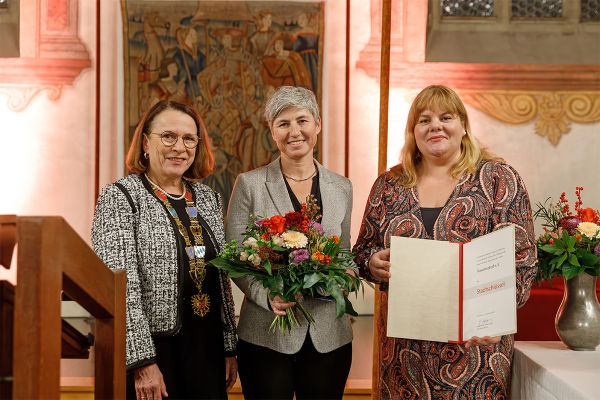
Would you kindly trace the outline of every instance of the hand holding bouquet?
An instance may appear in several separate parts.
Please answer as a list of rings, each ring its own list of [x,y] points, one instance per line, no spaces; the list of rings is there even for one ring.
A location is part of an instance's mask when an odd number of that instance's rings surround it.
[[[325,235],[322,226],[317,222],[319,211],[313,197],[309,196],[306,203],[302,204],[301,212],[290,212],[284,215],[276,215],[269,218],[262,218],[251,216],[240,247],[235,240],[227,243],[223,251],[210,263],[227,272],[230,278],[251,276],[269,291],[270,299],[279,296],[283,301],[296,302],[294,306],[285,310],[286,315],[276,315],[271,326],[271,332],[278,328],[284,333],[299,325],[295,313],[296,309],[305,317],[309,324],[314,322],[313,317],[298,299],[304,297],[330,296],[336,302],[336,312],[338,319],[345,314],[357,315],[347,297],[350,292],[355,292],[362,287],[362,282],[358,275],[358,269],[349,250],[340,248],[340,237]]]

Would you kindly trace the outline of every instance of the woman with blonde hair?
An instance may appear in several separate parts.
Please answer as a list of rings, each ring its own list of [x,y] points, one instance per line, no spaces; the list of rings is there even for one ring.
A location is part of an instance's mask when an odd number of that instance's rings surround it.
[[[456,93],[446,86],[429,86],[417,95],[409,111],[401,164],[379,176],[370,193],[358,239],[353,250],[362,275],[373,282],[381,284],[378,325],[379,367],[378,396],[382,399],[413,398],[445,398],[492,399],[509,397],[511,366],[514,341],[513,334],[496,337],[473,337],[464,344],[456,344],[386,337],[387,303],[386,284],[394,271],[390,269],[390,237],[399,236],[456,242],[465,242],[511,224],[515,225],[515,240],[517,307],[525,305],[536,270],[536,250],[529,198],[522,179],[512,167],[481,148],[472,133],[465,107]]]

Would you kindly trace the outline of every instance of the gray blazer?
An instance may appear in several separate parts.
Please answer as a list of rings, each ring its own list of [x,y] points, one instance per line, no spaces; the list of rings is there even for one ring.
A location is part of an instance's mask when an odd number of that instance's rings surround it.
[[[315,323],[310,326],[300,313],[296,313],[300,326],[292,330],[290,334],[272,333],[268,330],[275,315],[268,305],[268,290],[251,278],[245,277],[233,280],[245,294],[238,325],[238,336],[245,341],[272,349],[285,354],[293,354],[299,351],[306,338],[308,330],[316,350],[322,353],[329,352],[352,341],[352,330],[347,314],[337,320],[335,302],[310,298],[301,300],[315,319]],[[250,214],[268,217],[293,211],[293,207],[282,175],[279,158],[268,165],[239,175],[236,180],[229,205],[226,232],[227,240],[241,240]],[[318,168],[320,189],[323,207],[322,225],[326,234],[335,234],[341,237],[342,248],[350,248],[350,223],[352,204],[352,185],[348,179],[328,170],[315,161]]]

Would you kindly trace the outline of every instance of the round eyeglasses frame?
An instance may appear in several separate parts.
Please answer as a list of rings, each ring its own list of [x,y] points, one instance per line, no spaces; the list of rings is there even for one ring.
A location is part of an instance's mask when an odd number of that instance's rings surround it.
[[[185,147],[189,149],[193,149],[197,147],[200,141],[199,137],[190,135],[179,136],[172,132],[167,131],[160,133],[149,133],[149,135],[155,135],[159,136],[161,141],[165,146],[170,147],[174,146],[179,140],[181,138]],[[186,139],[190,139],[193,137],[197,140],[192,145],[186,143]],[[175,141],[173,141],[169,138],[173,136],[177,137]]]

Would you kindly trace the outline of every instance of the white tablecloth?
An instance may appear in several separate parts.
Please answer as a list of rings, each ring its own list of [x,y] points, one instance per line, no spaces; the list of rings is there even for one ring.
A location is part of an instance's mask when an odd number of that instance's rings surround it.
[[[600,399],[600,347],[593,351],[570,351],[562,342],[517,342],[515,344],[515,349],[513,361],[512,394],[512,399],[533,400],[558,399],[563,400]]]

